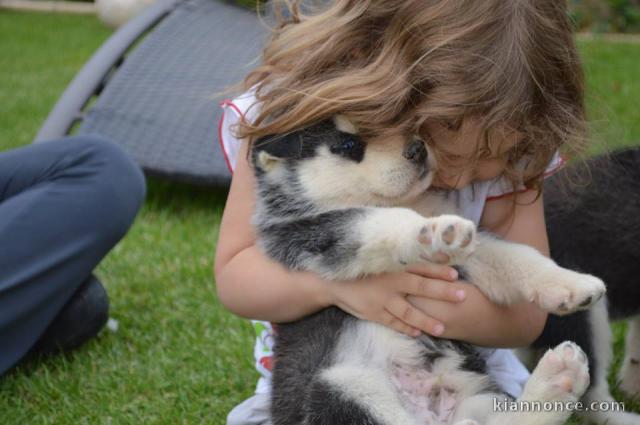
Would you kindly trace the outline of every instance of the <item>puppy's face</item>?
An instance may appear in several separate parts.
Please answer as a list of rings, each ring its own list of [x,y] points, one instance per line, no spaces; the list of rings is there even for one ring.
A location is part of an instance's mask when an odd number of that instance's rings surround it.
[[[383,137],[363,139],[359,135],[356,127],[344,117],[338,116],[331,120],[325,121],[300,131],[283,136],[262,138],[256,142],[253,152],[253,159],[258,173],[271,183],[287,190],[286,186],[295,186],[301,195],[312,200],[315,204],[330,208],[371,205],[389,206],[402,204],[415,198],[428,188],[433,177],[433,168],[425,144],[419,140],[408,140],[405,135],[389,133]]]

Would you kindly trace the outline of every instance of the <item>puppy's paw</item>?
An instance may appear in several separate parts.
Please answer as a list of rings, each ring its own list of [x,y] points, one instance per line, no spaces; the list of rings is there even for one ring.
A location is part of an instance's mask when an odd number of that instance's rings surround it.
[[[531,300],[537,303],[538,306],[547,311],[559,315],[564,315],[572,313],[578,310],[587,309],[600,300],[607,290],[602,280],[590,275],[578,273],[555,266],[551,272],[535,274],[532,278],[537,281],[532,285],[533,291],[531,295]]]
[[[427,219],[425,224],[421,228],[417,237],[417,241],[421,246],[421,258],[430,261],[440,263],[459,264],[474,252],[477,243],[475,225],[470,221],[460,217],[452,215],[443,215],[438,217]]]
[[[580,347],[573,342],[565,341],[553,349],[548,350],[539,362],[525,388],[523,398],[540,401],[574,401],[579,399],[587,389],[590,382],[587,357]]]
[[[455,425],[479,425],[479,423],[477,421],[468,419],[464,419],[466,420],[459,421],[454,424]]]

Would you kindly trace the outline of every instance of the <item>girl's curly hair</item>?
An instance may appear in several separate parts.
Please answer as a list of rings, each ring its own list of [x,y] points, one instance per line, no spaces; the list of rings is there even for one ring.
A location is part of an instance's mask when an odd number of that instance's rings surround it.
[[[288,11],[279,15],[262,57],[262,63],[244,79],[244,89],[255,91],[258,117],[252,122],[242,121],[236,129],[238,136],[252,140],[265,135],[287,133],[339,113],[347,115],[363,133],[383,134],[389,128],[402,129],[408,135],[418,135],[429,143],[424,123],[434,119],[456,129],[466,117],[480,118],[482,139],[477,151],[484,150],[494,129],[506,127],[522,136],[510,153],[506,173],[514,184],[522,181],[529,188],[539,188],[545,168],[559,148],[567,157],[582,152],[586,143],[583,76],[565,0],[344,0],[307,2],[274,0],[274,11]],[[524,158],[528,159],[524,174],[519,166]]]

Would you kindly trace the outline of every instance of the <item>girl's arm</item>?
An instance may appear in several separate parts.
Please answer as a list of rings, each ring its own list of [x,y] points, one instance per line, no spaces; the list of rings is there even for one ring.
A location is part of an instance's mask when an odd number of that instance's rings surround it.
[[[436,299],[449,306],[462,300],[455,289],[465,292],[466,288],[453,288],[450,283],[456,276],[450,267],[424,264],[410,268],[414,273],[405,272],[375,276],[356,281],[338,282],[328,282],[311,273],[293,272],[268,258],[255,246],[256,236],[251,221],[254,205],[254,176],[247,160],[247,144],[243,143],[235,171],[221,224],[216,256],[215,272],[218,297],[228,309],[239,316],[276,322],[286,322],[298,319],[331,305],[336,305],[354,316],[384,324],[403,333],[414,335],[420,330],[437,335],[442,324],[414,307],[405,299],[408,294]]]
[[[466,300],[456,305],[446,304],[437,301],[410,297],[410,302],[419,308],[445,324],[445,331],[443,337],[461,340],[480,345],[495,347],[512,347],[527,346],[540,335],[546,322],[547,314],[532,303],[518,304],[506,307],[495,305],[474,286],[463,283],[452,283],[454,287],[462,286],[468,288]],[[487,202],[481,221],[481,227],[510,241],[525,244],[533,247],[546,256],[550,255],[544,217],[542,196],[536,199],[536,191],[529,191]],[[517,203],[511,215],[514,195]]]

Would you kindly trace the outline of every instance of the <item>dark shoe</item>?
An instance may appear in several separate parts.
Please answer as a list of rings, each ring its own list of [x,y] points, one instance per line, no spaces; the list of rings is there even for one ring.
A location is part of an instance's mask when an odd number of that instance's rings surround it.
[[[108,319],[109,305],[108,297],[105,289],[99,280],[92,274],[78,289],[49,326],[32,350],[33,353],[48,355],[76,348],[97,335],[100,330],[104,327]]]

